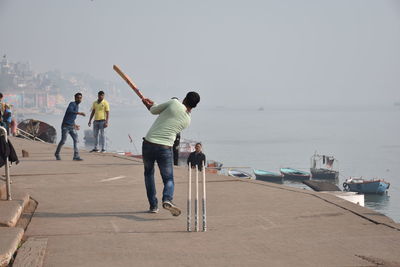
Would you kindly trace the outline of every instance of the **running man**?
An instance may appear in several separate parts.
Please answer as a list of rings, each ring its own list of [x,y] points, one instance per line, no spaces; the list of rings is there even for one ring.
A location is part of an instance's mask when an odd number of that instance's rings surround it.
[[[162,204],[163,208],[169,210],[173,216],[180,216],[181,210],[172,202],[173,198],[174,190],[173,161],[173,154],[172,147],[177,134],[189,126],[191,120],[190,113],[192,109],[196,107],[200,100],[199,94],[195,92],[189,92],[181,104],[177,99],[172,99],[164,103],[158,105],[148,98],[142,99],[143,103],[153,115],[159,115],[149,130],[145,138],[143,138],[142,151],[144,166],[145,185],[150,208],[149,213],[158,213],[158,200],[156,196],[156,190],[154,178],[154,163],[157,162],[160,171],[164,186],[162,200]]]
[[[84,160],[79,156],[79,152],[77,144],[78,140],[77,130],[79,130],[79,125],[76,125],[75,122],[77,115],[85,116],[85,113],[79,111],[79,105],[82,100],[82,93],[76,93],[74,97],[75,101],[69,103],[69,105],[66,111],[63,119],[61,128],[62,132],[62,136],[55,153],[56,160],[61,160],[60,153],[62,147],[65,143],[68,133],[70,134],[73,140],[73,144],[74,150],[73,160],[78,161]]]
[[[106,152],[105,147],[105,138],[104,129],[108,127],[109,115],[110,108],[109,107],[109,103],[104,99],[104,95],[105,95],[103,91],[98,91],[98,99],[94,102],[93,102],[91,110],[92,110],[88,124],[89,127],[91,127],[91,122],[94,116],[93,128],[94,140],[95,138],[94,144],[94,148],[89,152],[99,152],[98,147],[99,142],[100,144],[102,153]]]

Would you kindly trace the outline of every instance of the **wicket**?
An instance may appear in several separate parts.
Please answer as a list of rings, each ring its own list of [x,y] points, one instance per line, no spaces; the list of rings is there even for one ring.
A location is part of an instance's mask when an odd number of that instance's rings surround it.
[[[194,224],[194,230],[199,233],[199,224],[200,226],[199,217],[199,185],[198,187],[199,181],[199,173],[197,165],[195,171],[195,207],[194,212],[195,210],[194,219],[195,219]],[[204,233],[207,229],[206,210],[206,186],[205,165],[202,161],[202,183],[203,187],[202,202],[202,230]],[[191,227],[191,223],[192,211],[191,213],[192,205],[191,201],[192,193],[191,189],[192,185],[192,167],[190,162],[189,164],[189,174],[188,189],[187,212],[187,231],[190,232],[192,231]]]

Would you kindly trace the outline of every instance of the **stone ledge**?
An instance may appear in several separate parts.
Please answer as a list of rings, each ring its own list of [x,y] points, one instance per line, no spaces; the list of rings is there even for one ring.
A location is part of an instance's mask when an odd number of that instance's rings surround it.
[[[7,266],[18,247],[19,243],[20,243],[24,233],[23,229],[19,228],[5,227],[0,227],[0,237],[1,235],[0,244],[0,267]]]
[[[25,207],[29,202],[30,198],[28,194],[24,193],[17,193],[13,195],[14,199],[10,201],[4,200],[0,200],[0,226],[13,227],[15,226],[23,211]]]

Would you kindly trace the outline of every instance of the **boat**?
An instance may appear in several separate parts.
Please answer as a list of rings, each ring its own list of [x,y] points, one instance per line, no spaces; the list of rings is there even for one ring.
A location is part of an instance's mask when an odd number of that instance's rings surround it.
[[[218,173],[218,171],[221,171],[223,164],[223,163],[213,160],[208,160],[207,163],[207,171],[213,173]]]
[[[310,173],[291,168],[281,168],[280,171],[283,176],[284,179],[295,180],[308,180],[310,177]]]
[[[41,140],[48,143],[56,143],[57,135],[55,128],[45,122],[37,120],[31,119],[27,119],[22,121],[21,121],[17,126],[19,134],[18,136],[31,139],[34,140]]]
[[[252,179],[252,175],[243,171],[239,170],[228,170],[228,175],[231,176],[241,178],[248,179]]]
[[[117,151],[116,154],[125,156],[132,157],[140,159],[143,159],[143,156],[139,154],[135,154],[132,152]]]
[[[311,165],[310,170],[312,179],[338,179],[339,175],[339,171],[337,170],[338,162],[333,156],[320,155],[316,153],[314,153],[314,154],[311,158]]]
[[[253,170],[256,178],[256,180],[260,180],[270,182],[282,182],[283,178],[283,175],[280,173],[276,173],[268,171],[256,169]]]
[[[179,165],[185,165],[187,164],[187,160],[190,154],[191,153],[195,151],[195,147],[196,143],[200,143],[198,141],[186,139],[181,138],[178,151],[179,155],[178,162],[179,160]]]
[[[86,146],[93,146],[95,141],[94,134],[93,135],[93,130],[91,129],[85,129],[84,132],[84,136],[83,138]]]
[[[217,170],[220,171],[223,165],[223,163],[213,160],[208,160],[207,163],[207,168],[212,168]]]
[[[85,147],[90,147],[94,146],[95,141],[94,134],[93,130],[91,129],[85,129],[84,132],[84,138],[83,136]],[[105,146],[107,149],[110,143],[111,143],[110,139],[106,136],[105,137]]]
[[[368,194],[382,194],[386,192],[389,188],[390,187],[390,183],[382,179],[373,179],[367,180],[360,177],[359,178],[355,177],[350,177],[343,183],[343,187],[345,191],[349,191],[354,192]]]

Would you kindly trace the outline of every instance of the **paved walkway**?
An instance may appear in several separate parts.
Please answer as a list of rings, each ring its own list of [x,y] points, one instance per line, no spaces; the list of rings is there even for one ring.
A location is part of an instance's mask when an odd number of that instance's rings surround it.
[[[72,162],[72,148],[63,148],[61,161],[56,161],[53,155],[56,146],[13,138],[12,141],[21,158],[21,163],[11,169],[13,188],[24,190],[40,203],[25,235],[29,240],[45,240],[44,266],[283,266],[375,266],[380,263],[390,266],[400,265],[400,226],[383,215],[329,195],[257,181],[246,181],[218,175],[208,174],[207,197],[208,232],[186,233],[186,210],[187,178],[185,168],[175,168],[175,203],[183,209],[183,215],[173,218],[168,211],[161,209],[159,214],[150,214],[146,212],[148,208],[143,180],[143,166],[141,161],[107,154],[93,154],[82,152],[83,162]],[[28,150],[30,157],[24,158],[20,155],[22,149]],[[163,185],[157,171],[159,196]]]

